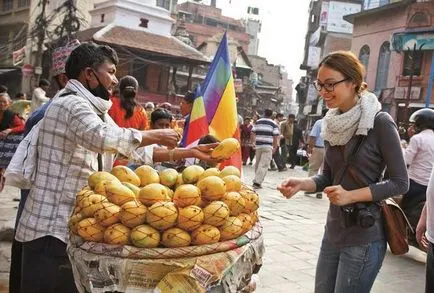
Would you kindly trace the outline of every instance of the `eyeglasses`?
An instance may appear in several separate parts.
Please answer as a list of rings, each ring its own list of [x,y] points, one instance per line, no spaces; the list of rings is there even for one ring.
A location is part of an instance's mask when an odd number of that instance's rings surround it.
[[[335,86],[339,84],[348,80],[349,80],[349,78],[345,78],[345,79],[335,82],[331,83],[330,82],[324,83],[320,83],[318,80],[313,82],[313,84],[318,92],[319,92],[324,88],[326,92],[333,92],[335,88]]]

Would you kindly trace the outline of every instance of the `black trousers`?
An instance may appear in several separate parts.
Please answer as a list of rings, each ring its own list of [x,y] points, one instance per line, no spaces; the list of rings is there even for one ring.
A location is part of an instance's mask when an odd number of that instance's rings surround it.
[[[55,237],[50,236],[46,236],[32,241],[22,243],[21,292],[26,293],[73,293],[77,292],[74,281],[71,264],[66,251],[66,244]]]
[[[292,167],[293,167],[298,164],[298,159],[297,155],[298,145],[290,145],[292,146],[288,146],[289,152],[289,158],[291,166]]]
[[[12,243],[11,252],[11,259],[9,279],[9,293],[20,293],[21,281],[21,275],[22,253],[22,243],[16,240],[15,241],[15,235]],[[29,190],[21,189],[21,196],[16,217],[15,230],[16,231],[18,223],[24,208],[25,203],[29,194]]]
[[[414,181],[411,178],[408,192],[403,196],[402,204],[402,208],[410,222],[413,228],[416,228],[418,222],[424,205],[426,200],[426,194],[427,186],[419,184]]]

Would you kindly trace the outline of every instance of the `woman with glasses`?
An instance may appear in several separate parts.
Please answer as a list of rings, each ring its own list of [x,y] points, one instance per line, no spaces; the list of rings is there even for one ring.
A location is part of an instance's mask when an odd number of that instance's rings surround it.
[[[324,118],[321,134],[325,142],[325,154],[322,173],[308,178],[288,178],[277,187],[285,197],[290,198],[299,191],[314,192],[324,192],[327,196],[330,204],[316,272],[315,293],[369,292],[381,267],[386,249],[386,243],[379,203],[383,199],[406,192],[408,188],[408,177],[396,125],[388,113],[380,112],[381,106],[375,95],[367,91],[363,78],[365,74],[364,68],[355,55],[349,52],[339,51],[326,56],[320,64],[315,84],[316,88],[330,110]],[[391,179],[381,180],[383,172],[387,166]]]

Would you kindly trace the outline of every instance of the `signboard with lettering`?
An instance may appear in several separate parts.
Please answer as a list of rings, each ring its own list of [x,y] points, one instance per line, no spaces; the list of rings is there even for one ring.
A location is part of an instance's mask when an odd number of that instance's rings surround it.
[[[8,136],[4,139],[0,140],[0,168],[7,168],[7,167],[15,152],[19,144],[22,140],[24,138],[24,134],[19,134],[21,135],[10,135]]]
[[[308,54],[308,58],[307,65],[313,69],[314,69],[318,68],[319,62],[320,64],[321,52],[321,47],[309,46]]]
[[[394,95],[395,99],[399,99],[402,100],[407,98],[408,88],[406,87],[396,87],[394,93]],[[411,89],[410,100],[419,100],[420,98],[421,91],[421,87],[412,87]]]
[[[343,16],[357,13],[361,11],[361,5],[352,3],[331,1],[329,3],[327,19],[327,31],[332,32],[352,34],[353,28],[352,24],[343,19]]]

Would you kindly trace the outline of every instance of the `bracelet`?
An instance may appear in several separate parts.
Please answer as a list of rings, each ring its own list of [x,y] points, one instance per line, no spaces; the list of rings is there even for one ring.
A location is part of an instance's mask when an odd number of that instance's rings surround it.
[[[174,157],[175,149],[171,149],[171,151],[170,149],[168,153],[169,155],[169,161],[172,162],[174,161]]]

